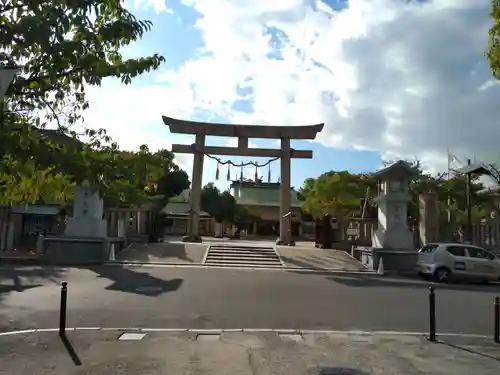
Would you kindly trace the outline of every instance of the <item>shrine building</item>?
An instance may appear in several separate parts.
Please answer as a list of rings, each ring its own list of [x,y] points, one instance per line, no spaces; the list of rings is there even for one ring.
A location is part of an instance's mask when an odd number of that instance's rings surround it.
[[[235,199],[236,203],[241,206],[256,219],[249,221],[236,221],[237,227],[247,229],[249,234],[264,236],[276,236],[279,229],[280,211],[280,182],[265,182],[246,180],[236,180],[231,182],[229,190]],[[176,235],[185,235],[188,230],[188,215],[190,207],[190,192],[187,190],[164,208],[163,211],[171,221],[171,226],[165,229],[167,234]],[[292,235],[298,236],[310,231],[311,224],[304,215],[301,209],[301,205],[297,197],[297,191],[291,186]],[[208,213],[202,211],[200,219],[200,234],[205,235],[214,235],[215,221]]]

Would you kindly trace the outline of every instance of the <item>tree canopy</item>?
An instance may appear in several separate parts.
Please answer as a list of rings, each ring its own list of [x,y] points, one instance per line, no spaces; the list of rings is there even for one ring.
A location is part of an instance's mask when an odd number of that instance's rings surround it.
[[[337,216],[360,217],[363,210],[364,198],[369,198],[365,207],[365,217],[376,217],[376,206],[373,201],[378,192],[376,179],[370,174],[351,174],[346,171],[330,171],[316,178],[307,179],[298,192],[298,197],[302,204],[303,209],[314,216],[318,217],[328,213]],[[426,190],[431,189],[436,192],[440,211],[444,219],[449,209],[454,218],[459,222],[466,222],[466,176],[457,174],[450,179],[446,179],[441,176],[433,176],[423,173],[418,162],[410,162],[414,169],[414,176],[410,182],[410,191],[412,198],[408,208],[409,219],[416,219],[418,215],[418,194]],[[472,214],[474,220],[487,216],[493,210],[499,212],[499,208],[495,206],[495,202],[490,196],[477,194],[477,192],[485,188],[479,180],[479,176],[473,176],[471,187],[472,199]]]
[[[220,192],[218,188],[213,184],[208,184],[203,187],[201,195],[201,208],[210,215],[218,222],[234,222],[237,212],[237,205],[235,199],[228,191]]]
[[[298,198],[302,203],[303,209],[307,212],[317,217],[328,213],[333,215],[340,216],[352,215],[356,212],[360,214],[361,203],[365,196],[367,189],[375,190],[376,182],[369,174],[351,174],[346,171],[330,171],[316,178],[308,178],[298,192]]]
[[[6,92],[5,101],[0,107],[0,195],[3,203],[64,201],[70,198],[73,185],[88,179],[92,187],[105,195],[105,202],[112,205],[123,203],[138,204],[159,197],[160,204],[189,186],[187,175],[174,163],[172,154],[167,149],[152,154],[145,145],[137,152],[124,152],[100,129],[85,129],[82,135],[71,129],[73,124],[82,122],[84,110],[88,108],[86,90],[87,86],[99,85],[107,78],[116,78],[127,84],[140,74],[158,68],[165,58],[157,54],[135,58],[123,58],[122,48],[140,39],[151,27],[151,22],[140,20],[122,6],[122,0],[17,0],[0,3],[0,68],[17,67],[19,72]],[[57,130],[51,131],[45,130],[46,125],[57,125]]]
[[[0,4],[0,15],[2,23],[0,30],[0,67],[17,67],[21,70],[7,92],[7,96],[13,99],[10,104],[13,111],[26,111],[41,110],[57,121],[63,115],[70,125],[80,118],[81,112],[89,106],[85,96],[86,85],[100,85],[105,77],[115,77],[127,84],[135,77],[157,67],[165,60],[159,54],[133,59],[125,59],[121,53],[122,48],[141,38],[152,26],[151,22],[136,19],[134,15],[124,8],[121,0],[17,0]]]
[[[492,0],[491,16],[493,19],[493,24],[489,31],[489,46],[487,55],[489,62],[493,75],[496,79],[500,79],[500,0]]]

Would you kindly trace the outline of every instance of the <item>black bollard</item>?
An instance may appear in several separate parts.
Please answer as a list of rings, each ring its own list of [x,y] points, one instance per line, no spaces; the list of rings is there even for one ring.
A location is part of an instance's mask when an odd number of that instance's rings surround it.
[[[496,343],[500,343],[500,297],[496,296],[498,297],[495,297],[494,306],[494,342]]]
[[[429,335],[428,340],[432,342],[436,342],[436,321],[435,294],[435,290],[433,286],[429,287]]]
[[[62,282],[61,285],[61,289],[60,310],[60,316],[59,329],[59,333],[60,337],[65,336],[66,322],[67,300],[67,282]]]

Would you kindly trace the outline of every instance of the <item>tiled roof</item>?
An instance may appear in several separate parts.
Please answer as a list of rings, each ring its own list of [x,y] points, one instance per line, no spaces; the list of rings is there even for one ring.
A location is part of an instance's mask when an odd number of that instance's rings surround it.
[[[279,185],[275,184],[271,185],[264,184],[261,186],[257,185],[251,186],[234,187],[232,193],[237,203],[241,205],[264,206],[268,206],[275,207],[280,205],[280,194]],[[297,198],[297,192],[293,189],[291,189],[291,207],[300,207],[301,205]]]
[[[51,216],[58,215],[61,210],[61,206],[57,205],[38,205],[23,204],[17,205],[12,206],[12,213],[17,214],[36,215]]]
[[[164,207],[162,211],[168,215],[184,215],[188,213],[190,209],[190,203],[188,202],[170,202]],[[209,214],[203,211],[201,211],[200,216],[210,216]]]
[[[404,170],[409,174],[413,174],[414,170],[411,165],[407,162],[403,160],[399,160],[394,163],[383,168],[377,171],[373,174],[373,176],[378,178],[382,178],[387,175],[387,174],[396,170]]]

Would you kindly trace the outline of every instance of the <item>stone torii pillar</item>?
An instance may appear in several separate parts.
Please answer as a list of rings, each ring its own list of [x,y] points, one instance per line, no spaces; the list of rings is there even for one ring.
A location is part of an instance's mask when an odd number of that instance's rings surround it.
[[[291,196],[291,158],[311,159],[313,154],[311,150],[295,150],[290,147],[291,139],[315,139],[317,133],[323,129],[324,124],[299,126],[234,125],[209,123],[180,120],[163,116],[163,123],[168,126],[171,133],[195,135],[196,139],[195,144],[189,145],[176,144],[172,145],[172,152],[194,154],[193,171],[190,200],[191,204],[191,210],[189,214],[189,233],[183,239],[184,241],[197,242],[201,241],[199,233],[199,215],[201,211],[201,196],[204,154],[215,155],[246,156],[252,157],[281,158],[280,210],[280,237],[276,243],[286,245],[294,245],[291,236],[290,218]],[[206,135],[238,138],[238,147],[228,147],[206,146],[205,139]],[[281,149],[248,148],[248,138],[281,139]]]
[[[189,233],[182,240],[186,242],[201,242],[201,238],[199,233],[200,225],[201,201],[202,182],[203,174],[204,154],[205,134],[200,133],[196,134],[194,160],[193,161],[193,168],[191,185],[190,204],[190,209],[188,219],[188,223]]]
[[[285,216],[290,213],[291,205],[291,193],[290,189],[291,181],[291,159],[290,138],[281,138],[281,160],[280,197],[280,235],[277,244],[281,245],[286,244],[291,244],[291,227],[290,229],[291,219]]]

